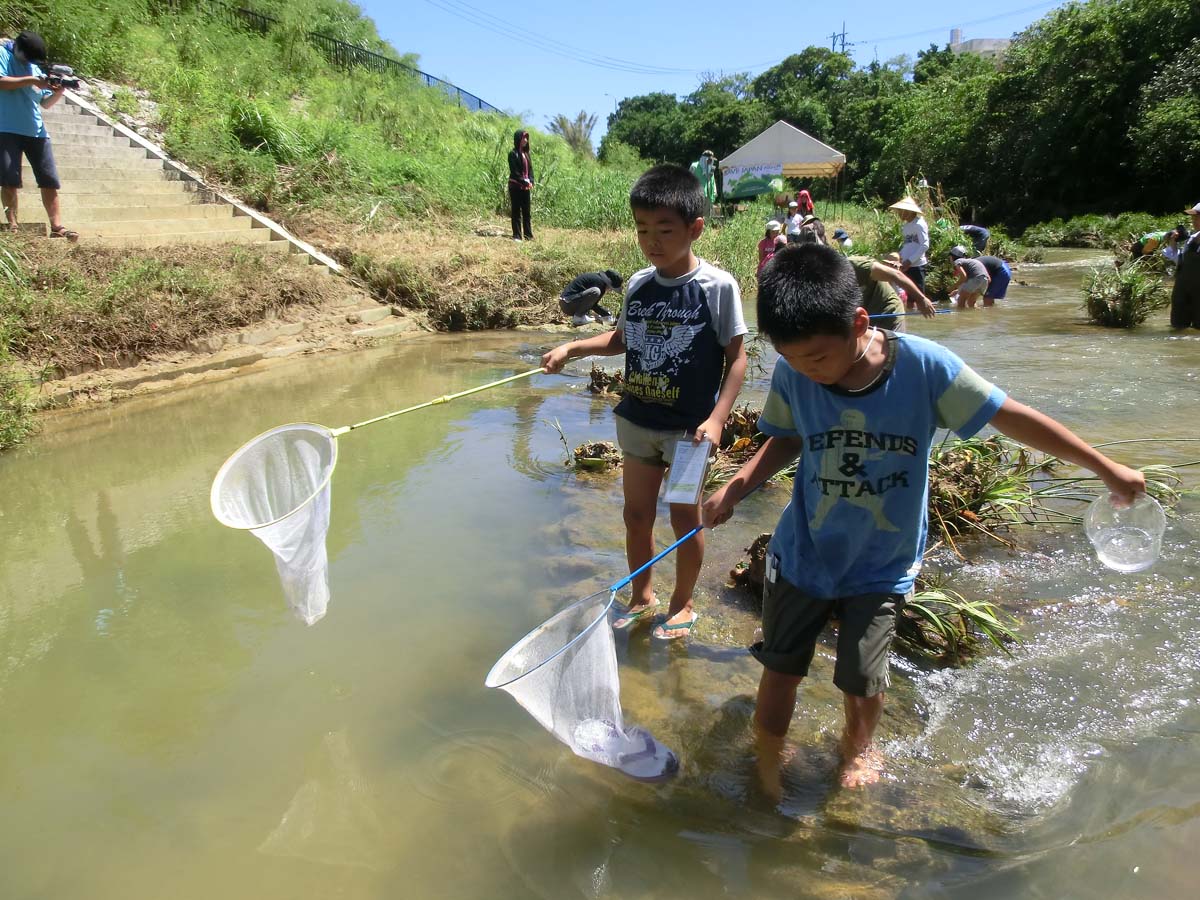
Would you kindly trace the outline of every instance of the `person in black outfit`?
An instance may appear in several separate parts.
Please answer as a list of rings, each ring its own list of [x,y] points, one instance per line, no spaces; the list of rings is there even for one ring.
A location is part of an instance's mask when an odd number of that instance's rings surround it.
[[[525,240],[531,240],[533,236],[531,226],[531,192],[534,176],[529,151],[529,133],[524,130],[517,130],[514,135],[514,148],[509,154],[509,176],[508,187],[510,200],[512,231],[513,241],[522,241],[522,233]]]
[[[572,324],[577,325],[589,324],[598,319],[602,325],[610,326],[616,324],[616,318],[599,303],[606,291],[620,289],[623,282],[622,276],[612,269],[602,272],[584,273],[573,279],[560,295],[559,303],[561,311],[566,315],[572,316]]]
[[[1177,263],[1170,307],[1170,325],[1172,329],[1200,328],[1200,202],[1185,211],[1191,216],[1192,234],[1183,242],[1174,231],[1168,238],[1168,251],[1163,254]]]

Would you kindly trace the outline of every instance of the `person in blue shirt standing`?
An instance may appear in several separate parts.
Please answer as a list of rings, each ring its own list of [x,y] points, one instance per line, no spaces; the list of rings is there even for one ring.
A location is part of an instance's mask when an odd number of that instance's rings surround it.
[[[750,651],[763,666],[754,715],[761,745],[760,768],[766,789],[777,788],[779,755],[793,715],[799,683],[808,673],[818,638],[831,615],[839,619],[834,684],[843,692],[845,725],[841,740],[840,784],[853,788],[879,780],[884,761],[872,742],[889,684],[888,657],[897,615],[910,595],[922,562],[928,526],[929,452],[937,429],[946,428],[967,439],[988,425],[1022,443],[1095,472],[1119,503],[1127,504],[1146,491],[1143,473],[1110,460],[1055,420],[1007,396],[949,350],[928,339],[881,330],[870,323],[850,261],[832,248],[806,244],[783,249],[762,269],[757,302],[757,325],[779,354],[758,427],[768,438],[756,455],[701,505],[702,523],[709,528],[725,522],[748,492],[799,458],[789,502],[768,545],[762,639]]]
[[[75,241],[79,235],[61,224],[58,193],[60,185],[49,137],[41,113],[59,101],[64,89],[61,85],[53,87],[42,68],[46,59],[46,46],[40,35],[24,30],[15,40],[0,45],[0,199],[5,210],[8,227],[15,232],[18,221],[18,191],[22,187],[21,168],[22,155],[28,160],[41,194],[51,227],[50,236]]]

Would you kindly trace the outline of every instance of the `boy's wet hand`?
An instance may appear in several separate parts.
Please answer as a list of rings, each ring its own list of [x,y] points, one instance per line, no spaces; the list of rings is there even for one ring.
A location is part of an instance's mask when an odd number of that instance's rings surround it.
[[[1138,497],[1146,492],[1144,474],[1140,471],[1117,463],[1111,471],[1101,478],[1111,494],[1114,504],[1119,507],[1131,505]]]
[[[547,374],[555,374],[561,371],[568,358],[568,353],[565,345],[555,348],[544,354],[541,360],[541,364]]]
[[[706,528],[712,528],[724,523],[730,519],[736,504],[728,501],[726,488],[721,488],[701,504],[701,517],[702,525]]]

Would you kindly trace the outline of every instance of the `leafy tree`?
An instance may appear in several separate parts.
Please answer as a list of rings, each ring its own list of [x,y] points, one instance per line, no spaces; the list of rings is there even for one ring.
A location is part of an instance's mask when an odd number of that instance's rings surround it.
[[[596,115],[582,111],[573,119],[569,119],[563,114],[558,114],[548,121],[549,132],[561,136],[576,153],[589,157],[595,156],[591,141],[591,134],[596,123]]]
[[[994,212],[1018,221],[1114,206],[1144,204],[1147,190],[1138,177],[1131,131],[1138,121],[1142,88],[1200,32],[1200,3],[1164,4],[1156,0],[1094,0],[1088,3],[1072,3],[1055,10],[1018,36],[1009,50],[998,78],[989,88],[986,111],[987,145],[973,170],[970,185],[972,196],[989,199]]]
[[[691,163],[706,149],[713,151],[719,159],[730,154],[747,139],[747,130],[751,138],[757,131],[750,130],[759,122],[759,105],[747,96],[749,83],[744,79],[719,78],[705,82],[679,105],[686,125],[675,153],[669,160],[683,164]]]
[[[1200,38],[1196,38],[1143,88],[1140,112],[1132,134],[1137,154],[1136,165],[1144,184],[1155,189],[1155,201],[1163,208],[1169,208],[1172,202],[1177,204],[1180,196],[1189,197],[1200,191],[1200,172],[1197,167],[1200,157]]]
[[[608,116],[608,129],[601,143],[601,156],[607,158],[606,147],[609,142],[618,142],[635,148],[642,157],[649,160],[682,162],[679,145],[686,123],[677,98],[672,94],[659,92],[627,98],[619,103],[616,111]]]

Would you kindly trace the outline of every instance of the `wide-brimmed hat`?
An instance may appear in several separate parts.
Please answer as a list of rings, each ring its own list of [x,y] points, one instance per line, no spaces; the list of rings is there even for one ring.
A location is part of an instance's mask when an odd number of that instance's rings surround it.
[[[1193,206],[1184,210],[1186,213],[1194,215],[1200,215],[1200,203],[1198,203]]]
[[[818,217],[812,214],[806,214],[802,220],[801,225],[807,225],[814,222],[819,221]]]
[[[908,211],[920,215],[923,211],[919,205],[910,197],[905,197],[900,200],[892,204],[888,209],[903,211]]]
[[[766,231],[780,231],[782,227],[780,223],[774,219],[767,221],[766,226]]]

